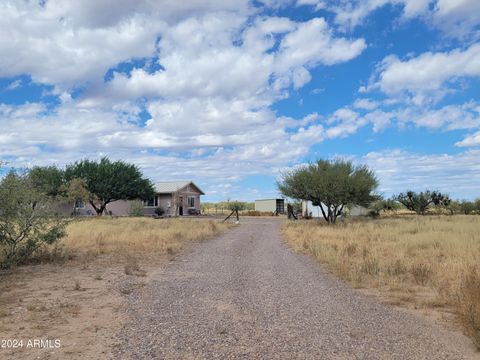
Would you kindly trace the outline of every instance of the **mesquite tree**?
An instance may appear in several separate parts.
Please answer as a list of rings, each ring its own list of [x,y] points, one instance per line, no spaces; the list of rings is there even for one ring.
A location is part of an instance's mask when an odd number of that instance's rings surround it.
[[[443,194],[437,191],[431,191],[427,190],[427,191],[417,193],[413,191],[408,191],[405,193],[401,193],[393,198],[397,201],[404,205],[407,209],[423,215],[427,212],[428,208],[432,205],[439,206],[448,206],[451,201],[448,195]]]
[[[121,161],[112,161],[104,156],[99,162],[88,160],[79,161],[67,166],[65,170],[65,178],[68,182],[75,178],[84,180],[86,189],[90,195],[88,200],[96,212],[98,216],[102,215],[107,205],[113,201],[122,200],[131,200],[140,199],[144,200],[154,195],[153,185],[149,179],[143,177],[142,173],[136,165],[131,164]]]
[[[65,221],[55,216],[55,199],[37,188],[29,174],[12,171],[0,181],[0,268],[7,268],[28,260],[37,250],[46,245],[53,244],[65,235]]]
[[[378,185],[378,181],[372,170],[363,165],[355,166],[350,161],[336,160],[331,161],[325,160],[318,160],[318,162],[296,168],[282,175],[281,179],[277,184],[280,192],[284,195],[294,199],[311,201],[314,206],[319,206],[322,212],[324,219],[329,223],[335,223],[338,216],[342,215],[345,205],[358,205],[366,207],[378,197],[373,193]]]

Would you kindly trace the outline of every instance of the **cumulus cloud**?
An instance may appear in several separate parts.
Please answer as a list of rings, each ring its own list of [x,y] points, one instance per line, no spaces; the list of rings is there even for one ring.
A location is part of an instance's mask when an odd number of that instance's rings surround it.
[[[478,132],[464,138],[463,140],[456,143],[455,145],[459,147],[480,147],[480,132]]]
[[[263,15],[256,5],[247,0],[173,2],[169,1],[132,0],[82,1],[51,0],[44,2],[22,2],[8,1],[0,3],[0,77],[11,77],[23,74],[29,75],[34,83],[52,85],[49,95],[58,97],[59,104],[50,108],[39,102],[20,105],[0,105],[0,125],[7,130],[0,135],[0,158],[13,161],[18,167],[53,162],[61,164],[83,157],[96,157],[106,154],[139,163],[152,178],[169,177],[209,176],[238,178],[249,174],[270,172],[305,155],[310,146],[324,139],[324,131],[315,113],[300,119],[280,117],[270,108],[277,100],[287,98],[292,89],[299,89],[311,80],[310,70],[320,65],[328,66],[347,61],[359,55],[366,47],[364,40],[336,36],[322,17],[300,22],[287,18]],[[265,7],[281,7],[281,2],[263,1]],[[227,170],[226,164],[236,164],[234,169]]]
[[[372,110],[376,108],[380,105],[378,101],[373,100],[364,98],[359,98],[357,99],[356,99],[353,105],[354,108],[366,110]]]
[[[449,91],[448,84],[465,77],[480,77],[480,43],[472,45],[465,50],[457,49],[447,52],[427,52],[410,59],[402,60],[393,55],[385,58],[379,66],[377,78],[370,86],[370,90],[377,88],[391,96],[397,96],[407,94],[416,104],[420,105],[426,102],[439,100]]]
[[[334,13],[336,23],[345,28],[350,28],[355,27],[363,23],[368,16],[375,11],[387,5],[400,8],[402,11],[401,20],[407,20],[414,18],[421,18],[432,26],[442,30],[445,35],[449,37],[457,37],[461,38],[468,37],[478,38],[480,27],[480,3],[476,0],[349,0],[338,2],[326,2],[323,0],[297,0],[297,5],[313,5],[317,11],[326,9]]]
[[[409,127],[420,128],[424,128],[441,131],[464,130],[473,130],[480,129],[480,104],[472,100],[462,104],[448,105],[439,107],[419,106],[414,105],[406,106],[404,104],[394,107],[383,108],[380,103],[361,98],[356,100],[352,105],[338,109],[328,116],[326,122],[330,126],[324,130],[326,137],[344,137],[355,133],[361,128],[368,125],[372,126],[374,133],[380,132],[389,126],[394,126],[401,130]],[[476,146],[476,142],[478,138],[476,134],[456,143],[457,146]]]
[[[449,194],[455,198],[471,198],[480,192],[480,165],[478,161],[480,151],[473,150],[456,154],[419,154],[396,149],[386,151],[369,153],[361,157],[354,157],[357,161],[362,162],[374,169],[380,180],[380,189],[387,197],[402,191],[409,190],[422,191],[426,189],[435,189]]]

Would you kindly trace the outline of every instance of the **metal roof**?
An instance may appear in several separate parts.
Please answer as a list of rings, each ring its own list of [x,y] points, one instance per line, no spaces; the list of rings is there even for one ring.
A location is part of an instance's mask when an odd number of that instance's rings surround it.
[[[184,181],[169,181],[159,182],[155,183],[155,191],[160,194],[165,193],[172,193],[185,187],[190,184],[192,184],[202,193],[200,194],[204,194],[204,192],[195,184],[191,181],[186,180]]]

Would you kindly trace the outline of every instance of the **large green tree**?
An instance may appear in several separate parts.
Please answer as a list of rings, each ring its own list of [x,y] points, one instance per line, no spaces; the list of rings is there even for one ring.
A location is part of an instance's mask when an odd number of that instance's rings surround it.
[[[136,165],[130,164],[123,161],[112,161],[104,156],[100,161],[82,160],[67,166],[65,170],[65,178],[67,182],[76,179],[83,179],[86,189],[90,195],[88,200],[98,215],[102,215],[107,205],[114,201],[123,200],[146,199],[154,195],[153,185],[149,179],[143,177],[142,173]]]
[[[48,196],[52,196],[54,197],[60,195],[61,189],[64,184],[64,174],[62,170],[54,166],[45,166],[47,167],[34,166],[28,173],[28,177],[30,180],[33,187],[38,191]]]
[[[311,201],[314,206],[320,206],[323,216],[328,223],[335,223],[338,216],[342,215],[345,205],[354,205],[367,206],[378,197],[374,195],[374,191],[378,185],[378,181],[372,170],[363,165],[354,166],[351,161],[337,160],[318,160],[318,162],[296,168],[283,174],[280,180],[277,184],[279,191],[284,195],[294,199]]]

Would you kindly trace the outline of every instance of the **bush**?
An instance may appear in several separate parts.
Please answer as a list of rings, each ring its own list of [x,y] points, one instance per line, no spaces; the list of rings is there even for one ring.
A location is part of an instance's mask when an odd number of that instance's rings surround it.
[[[144,215],[143,205],[139,204],[132,204],[131,208],[130,209],[129,216],[134,217],[143,217]]]
[[[154,211],[157,216],[161,216],[164,215],[165,211],[160,207],[156,207]]]
[[[262,212],[253,210],[249,210],[242,213],[242,215],[247,216],[273,216],[273,213],[271,212]]]
[[[44,247],[55,243],[61,238],[65,236],[65,222],[54,216],[54,199],[36,190],[27,174],[19,174],[12,171],[0,183],[0,248],[1,252],[0,263],[0,268],[8,268],[25,262]]]
[[[375,218],[379,217],[382,213],[390,212],[394,212],[400,208],[400,204],[394,200],[392,199],[383,199],[376,201],[370,205],[368,215],[370,217]]]
[[[474,213],[476,209],[476,206],[474,202],[463,200],[465,201],[460,202],[460,208],[462,213],[466,215],[468,215]]]

